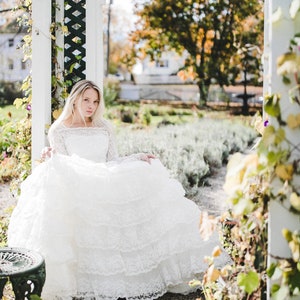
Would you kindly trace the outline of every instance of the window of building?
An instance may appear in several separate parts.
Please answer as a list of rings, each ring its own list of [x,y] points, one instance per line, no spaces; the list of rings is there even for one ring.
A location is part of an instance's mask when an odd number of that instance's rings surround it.
[[[24,70],[26,69],[26,62],[22,60],[21,61],[21,69]]]
[[[14,63],[12,59],[8,59],[8,68],[9,70],[13,70],[14,68]]]
[[[156,67],[159,68],[167,68],[168,66],[168,60],[156,60],[155,64],[156,62]]]
[[[8,43],[9,47],[13,47],[14,45],[14,39],[12,38],[11,37],[8,41]]]

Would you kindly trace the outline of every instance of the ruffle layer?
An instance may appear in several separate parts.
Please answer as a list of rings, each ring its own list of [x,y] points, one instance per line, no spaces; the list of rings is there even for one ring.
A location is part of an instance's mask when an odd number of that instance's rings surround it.
[[[158,298],[170,288],[181,284],[188,290],[188,281],[208,267],[203,261],[203,257],[211,254],[212,249],[218,244],[217,237],[204,242],[198,233],[199,212],[198,207],[191,201],[185,198],[182,186],[176,181],[170,178],[168,171],[162,165],[159,160],[154,160],[151,165],[140,161],[96,163],[74,156],[70,157],[57,154],[49,160],[38,166],[22,185],[22,193],[11,219],[8,234],[9,246],[29,248],[38,251],[44,255],[46,262],[47,278],[43,293],[43,299],[71,299],[76,296],[88,299],[115,300],[122,297],[132,300],[149,300]]]

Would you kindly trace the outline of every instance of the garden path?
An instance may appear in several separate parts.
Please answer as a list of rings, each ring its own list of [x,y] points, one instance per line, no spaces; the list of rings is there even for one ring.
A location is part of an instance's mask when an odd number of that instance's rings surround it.
[[[197,195],[191,198],[200,208],[202,211],[205,210],[210,214],[215,215],[219,215],[226,210],[226,195],[223,189],[223,185],[225,181],[226,171],[226,166],[221,166],[223,167],[213,170],[212,174],[206,181],[204,186],[199,187]],[[4,184],[0,184],[0,217],[4,214],[6,209],[16,204],[16,199],[10,192],[8,183]],[[159,300],[200,300],[204,299],[199,290],[198,292],[192,293],[188,295],[181,295],[168,293],[158,299]]]

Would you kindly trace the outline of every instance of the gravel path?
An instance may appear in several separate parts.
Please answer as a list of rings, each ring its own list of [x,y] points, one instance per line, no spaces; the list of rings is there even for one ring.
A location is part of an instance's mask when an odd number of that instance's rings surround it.
[[[225,179],[226,171],[226,167],[224,166],[220,168],[213,170],[211,175],[206,181],[204,186],[199,187],[199,190],[196,196],[192,197],[192,200],[199,206],[202,211],[206,210],[210,214],[215,215],[219,215],[226,210],[226,195],[223,190],[223,186]],[[6,209],[11,207],[16,204],[16,199],[10,192],[9,188],[9,184],[0,184],[0,216],[4,216]],[[204,298],[201,291],[197,291],[188,295],[183,295],[168,293],[158,299],[159,300],[203,300]]]

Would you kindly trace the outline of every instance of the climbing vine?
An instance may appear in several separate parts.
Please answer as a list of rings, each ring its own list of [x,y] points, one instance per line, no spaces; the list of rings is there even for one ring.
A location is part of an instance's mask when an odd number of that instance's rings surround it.
[[[15,167],[19,175],[15,177],[11,185],[13,190],[18,190],[20,183],[28,176],[31,171],[31,120],[32,98],[32,81],[31,74],[24,79],[21,87],[24,97],[15,99],[14,104],[18,109],[25,109],[27,113],[26,117],[13,125],[14,127],[12,131],[14,134],[13,142],[8,150],[13,160],[16,162]],[[68,82],[64,82],[64,76],[68,71],[63,69],[57,60],[58,53],[62,50],[56,42],[56,33],[65,34],[67,33],[67,28],[61,22],[55,22],[55,17],[49,29],[52,41],[52,75],[51,79],[52,102],[52,118],[55,119],[60,112],[60,108],[63,104],[64,100],[67,96],[67,92]],[[24,13],[19,19],[19,25],[27,29],[27,33],[23,38],[22,50],[24,55],[23,59],[24,61],[31,60],[32,50],[32,39],[31,35],[32,29],[32,5],[31,0],[26,0],[23,4],[15,9],[24,9]],[[53,16],[55,12],[60,9],[53,0],[52,5]],[[12,126],[12,124],[7,124],[7,126]]]

